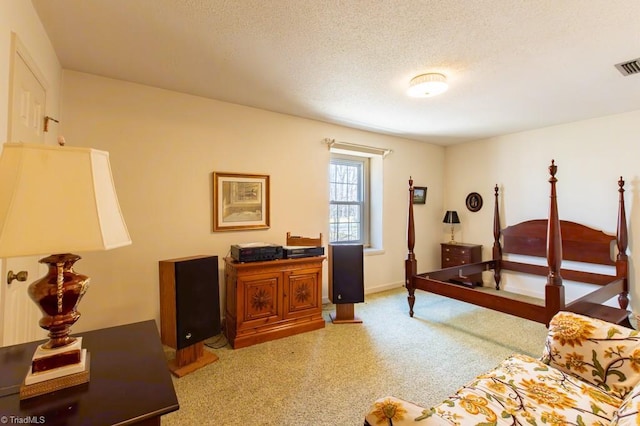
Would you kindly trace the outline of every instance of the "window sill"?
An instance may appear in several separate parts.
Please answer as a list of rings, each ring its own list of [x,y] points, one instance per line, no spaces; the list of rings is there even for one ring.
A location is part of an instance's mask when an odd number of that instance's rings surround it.
[[[380,248],[365,248],[363,251],[365,256],[370,256],[381,255],[385,253],[384,249]]]

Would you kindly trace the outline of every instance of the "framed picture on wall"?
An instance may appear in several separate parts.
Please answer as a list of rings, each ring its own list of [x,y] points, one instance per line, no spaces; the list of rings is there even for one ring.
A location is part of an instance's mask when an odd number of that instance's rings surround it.
[[[426,202],[427,191],[427,187],[414,187],[413,205],[414,204],[425,204]]]
[[[265,175],[213,172],[213,231],[251,230],[258,229],[266,229],[270,227],[269,176]]]
[[[468,194],[467,199],[466,197],[465,203],[468,209],[472,212],[476,212],[480,210],[482,208],[483,204],[483,200],[480,194],[476,192],[471,192],[473,193]]]

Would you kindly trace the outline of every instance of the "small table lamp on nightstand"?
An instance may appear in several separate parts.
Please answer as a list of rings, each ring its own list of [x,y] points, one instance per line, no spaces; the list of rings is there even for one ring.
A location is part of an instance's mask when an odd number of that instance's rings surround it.
[[[445,215],[443,219],[443,223],[450,224],[451,226],[451,238],[450,243],[454,243],[454,224],[459,224],[460,222],[457,211],[446,211]]]

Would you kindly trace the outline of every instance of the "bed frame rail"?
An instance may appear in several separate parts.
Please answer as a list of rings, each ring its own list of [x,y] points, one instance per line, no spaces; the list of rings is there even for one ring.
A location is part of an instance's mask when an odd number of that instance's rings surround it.
[[[460,300],[479,306],[502,312],[523,318],[538,322],[547,322],[547,314],[545,306],[534,304],[495,294],[491,294],[471,288],[462,286],[455,284],[430,279],[420,276],[414,278],[419,281],[420,289],[426,291],[436,294]]]
[[[577,282],[604,286],[620,279],[616,276],[568,269],[561,269],[560,273],[563,278],[564,279]],[[501,260],[501,269],[518,272],[541,276],[546,276],[548,272],[548,268],[544,266],[505,260]]]

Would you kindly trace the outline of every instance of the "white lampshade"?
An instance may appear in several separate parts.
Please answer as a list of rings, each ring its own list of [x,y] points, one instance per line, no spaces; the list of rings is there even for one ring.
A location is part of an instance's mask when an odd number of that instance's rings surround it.
[[[107,250],[131,244],[131,240],[121,213],[112,177],[108,152],[87,148],[20,143],[5,143],[0,158],[0,257],[9,257],[102,250]]]
[[[444,75],[436,73],[430,73],[417,76],[410,81],[410,86],[407,92],[408,95],[414,97],[430,97],[435,96],[444,92],[448,89],[448,84]]]

